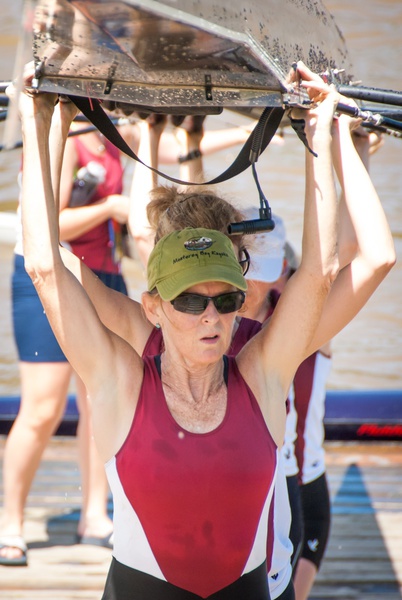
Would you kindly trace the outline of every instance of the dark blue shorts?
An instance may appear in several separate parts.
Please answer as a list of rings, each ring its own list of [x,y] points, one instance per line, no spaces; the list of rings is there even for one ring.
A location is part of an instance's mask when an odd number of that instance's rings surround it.
[[[66,362],[67,360],[58,343],[50,326],[35,288],[24,266],[24,257],[14,254],[14,271],[12,275],[12,311],[14,336],[20,361],[29,362]],[[108,273],[96,272],[99,278],[108,286],[127,295],[127,290],[122,274],[115,275]]]

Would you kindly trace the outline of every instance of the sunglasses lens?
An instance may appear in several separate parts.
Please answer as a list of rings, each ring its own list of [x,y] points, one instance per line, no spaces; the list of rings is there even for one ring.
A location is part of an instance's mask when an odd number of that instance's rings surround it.
[[[188,293],[189,294],[181,294],[170,302],[177,311],[190,314],[202,314],[207,307],[209,300],[212,300],[218,313],[225,314],[238,311],[245,301],[245,294],[240,291],[218,295],[211,298],[206,296]]]
[[[200,314],[205,311],[208,303],[208,299],[207,297],[195,294],[181,294],[171,302],[173,306],[177,311],[185,313],[194,314]]]
[[[217,311],[221,314],[225,314],[237,311],[240,309],[243,304],[245,299],[245,295],[241,292],[233,292],[231,293],[223,294],[215,297],[213,300]]]

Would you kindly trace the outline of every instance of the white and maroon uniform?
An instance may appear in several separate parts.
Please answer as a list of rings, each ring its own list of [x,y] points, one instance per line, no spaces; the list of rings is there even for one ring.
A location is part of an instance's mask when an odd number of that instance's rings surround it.
[[[325,452],[323,447],[324,437],[324,428],[323,424],[325,408],[326,385],[331,366],[331,358],[317,351],[303,362],[297,370],[293,383],[295,408],[297,413],[297,434],[295,451],[299,470],[299,482],[303,485],[315,480],[325,472]]]
[[[278,467],[275,487],[274,500],[271,506],[270,523],[268,528],[269,534],[267,553],[269,558],[268,573],[268,580],[270,593],[272,600],[278,599],[287,587],[291,579],[292,573],[291,557],[293,552],[293,546],[289,536],[291,525],[291,514],[283,458],[281,457]],[[246,318],[241,318],[228,352],[229,356],[236,356],[248,341],[261,330],[262,323]],[[154,356],[163,352],[163,337],[160,329],[154,328],[149,337],[143,352],[143,356]],[[291,447],[297,474],[297,467],[294,452],[294,438]],[[295,419],[294,430],[296,425]]]
[[[133,586],[146,575],[151,585],[161,585],[160,597],[189,598],[227,597],[224,592],[229,586],[235,593],[243,578],[258,573],[258,579],[250,585],[246,596],[248,600],[270,599],[266,579],[266,565],[268,517],[277,467],[277,448],[267,428],[256,399],[239,372],[234,358],[227,358],[227,409],[222,423],[213,431],[201,435],[186,431],[174,420],[167,406],[155,358],[144,357],[144,379],[131,429],[121,449],[105,466],[114,501],[114,561],[131,570]],[[110,569],[104,599],[121,598],[116,591],[121,583],[113,578],[114,568]],[[148,599],[146,590],[142,595],[133,589],[132,599]],[[131,598],[123,592],[122,598]]]

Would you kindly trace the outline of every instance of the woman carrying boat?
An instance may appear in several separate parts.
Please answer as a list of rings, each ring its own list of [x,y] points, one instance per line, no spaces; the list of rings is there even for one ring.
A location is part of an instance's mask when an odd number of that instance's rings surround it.
[[[19,228],[15,254],[13,280],[13,320],[19,359],[22,399],[21,408],[7,440],[4,462],[4,507],[0,535],[0,565],[25,566],[28,562],[27,549],[23,536],[23,511],[30,487],[45,446],[59,423],[64,410],[72,369],[53,334],[35,289],[25,270],[22,243],[22,232]],[[121,227],[128,219],[128,198],[123,195],[123,167],[119,151],[97,131],[70,137],[67,141],[63,159],[63,167],[60,185],[60,239],[69,242],[72,251],[108,286],[123,293],[127,292],[121,266]],[[103,466],[94,444],[91,423],[91,406],[83,382],[76,376],[77,401],[79,408],[78,440],[83,498],[77,533],[77,542],[112,547],[112,524],[107,512],[108,487]],[[191,150],[186,144],[184,129],[186,120],[181,131],[165,133],[159,148],[159,161],[166,163],[176,163],[179,155],[184,168],[187,163],[184,159]],[[201,152],[205,155],[246,140],[249,132],[238,127],[222,131],[207,132]],[[120,127],[121,134],[137,153],[141,127],[135,122]],[[88,125],[84,122],[72,124],[70,131],[77,132]],[[98,175],[89,187],[85,180],[87,168],[93,176]]]
[[[137,442],[148,441],[159,460],[170,461],[176,455],[185,469],[180,440],[192,442],[191,472],[203,452],[202,466],[209,456],[209,469],[198,472],[187,491],[193,501],[182,506],[184,478],[179,476],[180,486],[163,490],[164,520],[157,532],[148,530],[155,514],[152,510],[160,497],[155,488],[163,472],[147,481],[156,494],[147,494],[145,503],[142,477],[134,477],[139,491],[125,488],[132,501],[127,507],[134,524],[133,505],[142,514],[141,523],[147,526],[147,538],[141,536],[142,528],[136,529],[132,547],[126,536],[129,523],[125,518],[120,529],[120,506],[116,506],[115,548],[109,583],[112,588],[123,584],[120,578],[112,579],[117,570],[134,579],[133,587],[145,578],[144,592],[135,598],[159,597],[148,585],[162,588],[161,597],[167,598],[167,588],[172,591],[172,597],[207,597],[213,593],[215,598],[236,597],[232,585],[239,589],[239,597],[268,598],[265,570],[266,521],[260,511],[262,506],[267,509],[275,462],[275,447],[283,439],[284,399],[294,371],[300,361],[314,350],[314,333],[330,284],[336,273],[336,202],[330,159],[330,126],[338,96],[318,81],[308,85],[314,98],[318,89],[323,99],[316,111],[306,115],[306,130],[312,149],[320,150],[318,159],[307,157],[306,217],[302,266],[286,288],[271,323],[239,354],[237,361],[229,360],[229,389],[235,373],[239,370],[237,381],[247,395],[247,407],[259,402],[260,408],[242,422],[242,427],[253,423],[252,438],[257,445],[260,441],[268,455],[264,459],[263,491],[250,481],[249,500],[262,492],[254,508],[241,506],[242,497],[230,493],[223,513],[218,515],[199,502],[213,491],[203,484],[221,481],[221,473],[212,472],[214,463],[205,443],[236,425],[225,405],[233,406],[231,394],[227,393],[223,371],[222,356],[231,338],[234,319],[245,283],[230,246],[221,235],[209,231],[203,236],[215,243],[219,253],[203,255],[204,264],[197,269],[184,269],[193,251],[181,249],[175,263],[176,274],[166,269],[160,280],[160,260],[177,251],[177,234],[164,239],[157,245],[151,258],[148,281],[151,293],[156,288],[165,300],[154,293],[143,295],[144,308],[151,323],[147,324],[135,306],[131,315],[138,314],[132,328],[144,326],[137,338],[148,338],[151,325],[159,323],[163,330],[166,349],[162,357],[161,381],[153,361],[145,361],[145,387],[151,370],[161,395],[163,410],[174,437],[170,443],[154,429],[149,436],[136,436],[136,427],[147,421],[150,398],[141,396],[139,408],[135,408],[144,375],[144,363],[132,347],[106,329],[77,281],[62,265],[57,234],[57,212],[54,205],[47,140],[54,98],[23,98],[23,120],[26,163],[24,167],[24,228],[27,263],[57,337],[70,360],[81,374],[94,401],[94,428],[100,450],[108,464],[112,486],[122,490],[114,476],[124,477],[125,453],[129,445],[127,434]],[[230,522],[229,535],[215,537],[216,530],[228,524],[227,517],[238,517],[251,515],[254,525],[249,528],[237,518]],[[388,261],[376,274],[377,285],[394,261],[392,245],[388,240]],[[231,469],[240,467],[230,443],[226,448]],[[343,315],[326,328],[330,338],[344,322]],[[250,548],[245,539],[251,535],[256,544],[256,553],[248,560]],[[226,562],[233,551],[233,538],[237,534],[236,561]],[[138,535],[144,542],[152,538],[147,550],[139,551]],[[79,301],[81,311],[73,310],[70,299],[73,294]],[[200,522],[194,506],[199,507],[207,518]],[[35,180],[37,193],[32,199],[28,191]],[[243,432],[229,438],[244,443]],[[261,591],[254,592],[249,579],[254,580]],[[71,107],[58,106],[62,117]],[[217,543],[221,546],[217,555],[210,554]],[[108,586],[104,598],[115,597]],[[183,310],[204,311],[199,314],[185,314]],[[350,319],[356,306],[347,308]],[[36,180],[41,165],[43,178]],[[119,491],[118,498],[124,504],[125,498]],[[166,285],[172,286],[171,293],[166,294]],[[159,424],[151,418],[147,426]],[[259,514],[264,532],[258,528]],[[119,326],[128,325],[124,316]],[[69,123],[63,123],[66,136]],[[250,447],[248,443],[244,455],[245,460]],[[240,487],[246,488],[243,475]],[[182,568],[188,560],[191,568]],[[181,296],[185,289],[191,296]],[[204,239],[197,244],[211,243]]]
[[[322,446],[323,416],[325,389],[330,363],[328,343],[301,364],[296,374],[289,399],[291,409],[287,416],[285,442],[281,452],[281,457],[286,476],[292,510],[290,537],[294,546],[294,554],[289,549],[289,523],[290,517],[287,498],[280,494],[278,470],[275,498],[275,535],[269,584],[272,598],[288,599],[289,589],[285,589],[291,577],[290,558],[293,568],[302,549],[302,562],[298,565],[296,579],[296,597],[302,599],[307,597],[325,551],[329,532],[330,508]],[[137,194],[131,203],[130,221],[134,226],[135,239],[141,249],[142,261],[146,262],[155,240],[174,230],[189,226],[208,226],[226,233],[229,222],[258,217],[258,209],[250,209],[242,216],[231,206],[224,207],[222,200],[212,195],[194,196],[192,192],[177,194],[173,191],[155,190],[152,194],[152,201],[148,204],[147,189],[152,190],[152,173],[142,167],[136,172],[134,189],[141,190],[142,195]],[[276,227],[273,233],[260,235],[253,242],[251,267],[246,276],[249,285],[245,309],[228,353],[235,353],[259,330],[255,325],[247,329],[249,322],[244,316],[263,322],[271,314],[288,279],[298,269],[298,261],[292,260],[292,254],[284,252],[285,232],[281,220],[275,217]],[[359,176],[364,187],[369,177],[361,169],[362,149],[357,148],[359,157],[350,143],[351,132],[355,147],[358,140],[368,142],[368,136],[360,129],[355,131],[356,121],[342,115],[340,126],[333,131],[334,145],[333,150],[341,184],[346,190],[346,198],[341,199],[340,248],[342,265],[346,266],[361,253],[355,233],[355,227],[364,251],[366,234],[371,232],[366,239],[372,242],[377,209],[382,212],[380,203],[371,186],[367,187],[373,207],[368,223],[362,222],[359,210],[361,196],[354,193],[354,179]],[[149,127],[144,123],[139,152],[143,161],[152,163],[163,126]],[[143,354],[159,354],[163,347],[161,330],[153,330]],[[298,480],[299,468],[301,489],[303,493],[303,510],[306,520],[306,538],[303,546],[302,533],[304,525]],[[188,178],[193,182],[203,173],[200,159]],[[356,267],[362,276],[371,272],[359,257]],[[387,260],[387,246],[380,233],[379,244],[385,252],[383,258]],[[232,240],[241,248],[245,241],[235,235]],[[368,254],[366,258],[374,273],[377,268]],[[197,136],[190,136],[193,148],[197,148]],[[342,164],[352,165],[344,173]],[[349,206],[351,210],[353,222],[349,216]]]
[[[168,233],[188,227],[204,227],[216,229],[227,234],[229,224],[251,217],[208,190],[194,194],[192,190],[179,192],[174,188],[154,188],[155,178],[152,171],[141,166],[135,170],[130,207],[130,228],[133,232],[139,253],[145,267],[155,242]],[[227,355],[236,356],[248,340],[261,330],[261,323],[244,317],[256,303],[261,304],[262,295],[257,293],[258,285],[253,279],[257,266],[264,262],[263,273],[273,286],[285,266],[284,256],[285,230],[281,220],[275,216],[275,230],[268,235],[260,234],[266,243],[264,248],[269,255],[255,255],[256,244],[252,243],[251,269],[247,246],[250,242],[249,236],[237,235],[231,238],[238,250],[239,257],[248,283],[248,293],[252,291],[251,307],[249,297],[242,309],[242,318],[237,317],[230,347],[227,351]],[[267,542],[268,572],[268,583],[271,598],[277,600],[294,600],[292,579],[292,544],[298,547],[301,542],[301,535],[297,539],[289,538],[292,523],[287,485],[283,464],[283,450],[278,465],[270,527],[271,536]],[[158,145],[165,125],[159,117],[157,122],[145,122],[141,124],[142,131],[138,155],[145,163],[157,168]],[[142,352],[142,356],[154,356],[163,353],[163,337],[160,329],[154,328],[150,335]],[[201,181],[203,174],[202,160],[199,156],[188,164],[186,177],[192,181]],[[196,150],[199,146],[201,134],[188,129],[187,134],[187,147]],[[262,322],[270,312],[264,301]],[[257,209],[253,209],[252,217],[256,217]],[[298,492],[297,476],[294,484]]]
[[[235,359],[222,360],[247,286],[232,245],[226,236],[213,230],[185,230],[163,237],[154,248],[148,264],[148,290],[141,299],[150,324],[163,328],[165,349],[160,361],[142,359],[132,346],[105,327],[80,283],[62,263],[58,241],[58,214],[53,193],[48,141],[55,97],[47,94],[21,97],[24,149],[23,221],[26,264],[62,349],[83,380],[92,399],[95,439],[106,463],[115,505],[114,556],[103,598],[190,598],[197,597],[269,599],[266,574],[267,517],[274,483],[277,448],[283,441],[286,393],[298,364],[316,349],[311,345],[329,289],[337,273],[336,242],[336,196],[330,157],[330,131],[338,95],[316,79],[305,84],[318,108],[305,114],[307,138],[319,158],[306,157],[306,197],[302,264],[284,291],[270,324],[252,339]],[[57,106],[66,138],[73,110],[62,102]],[[39,169],[43,173],[33,195],[28,193]]]

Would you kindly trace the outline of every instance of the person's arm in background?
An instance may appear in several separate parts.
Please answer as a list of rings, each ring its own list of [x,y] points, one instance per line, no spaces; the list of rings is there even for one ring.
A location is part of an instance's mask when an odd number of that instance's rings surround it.
[[[203,169],[203,162],[202,158],[204,152],[201,148],[205,133],[204,126],[205,117],[193,116],[188,116],[176,130],[176,136],[180,149],[178,160],[180,167],[180,179],[184,181],[196,183],[205,181]],[[223,149],[225,142],[225,135],[221,131],[222,135],[219,141],[219,147],[212,142],[209,148],[209,153]]]
[[[110,219],[113,219],[120,223],[126,223],[128,215],[128,197],[118,194],[113,194],[96,203],[81,207],[69,208],[69,203],[73,186],[74,179],[74,175],[77,165],[78,159],[73,139],[69,138],[67,141],[62,170],[60,186],[60,238],[64,241],[74,240],[99,225]]]
[[[176,134],[173,139],[170,132],[162,131],[163,123],[160,118],[157,124],[147,121],[141,125],[142,129],[139,156],[144,163],[156,168],[163,152],[167,152],[166,146],[167,140],[171,140],[170,151],[182,158],[179,162],[180,168],[179,176],[181,180],[198,183],[204,180],[202,153],[200,149],[205,133],[203,124],[205,118],[189,116],[176,129]],[[143,267],[145,268],[151,251],[154,245],[154,233],[149,224],[147,213],[147,206],[150,200],[149,193],[157,184],[157,177],[154,173],[139,163],[135,170],[131,191],[129,226],[130,232],[135,241]],[[161,146],[165,147],[161,154]]]
[[[182,131],[186,129],[188,124],[192,122],[199,123],[205,118],[202,116],[187,116],[182,125],[177,127],[175,132],[169,131],[165,131],[162,137],[159,148],[159,162],[162,164],[177,164],[179,156],[184,156],[193,149],[199,149],[202,155],[206,157],[226,149],[236,146],[242,145],[246,142],[255,126],[258,121],[251,121],[249,125],[216,129],[204,129],[202,137],[199,144],[193,147],[190,143],[186,153],[185,146],[187,142],[182,135]],[[283,145],[284,141],[282,135],[276,134],[271,141],[271,145]],[[198,181],[195,179],[188,179],[188,181]]]
[[[136,163],[130,193],[130,205],[128,223],[129,231],[135,241],[140,260],[144,268],[146,267],[149,255],[154,245],[154,234],[149,225],[146,210],[149,200],[149,195],[152,189],[156,187],[158,180],[157,174],[153,171],[140,163]],[[159,162],[158,157],[160,140],[164,130],[166,119],[163,115],[152,115],[140,123],[140,141],[138,153],[139,158],[147,165],[157,169]]]

